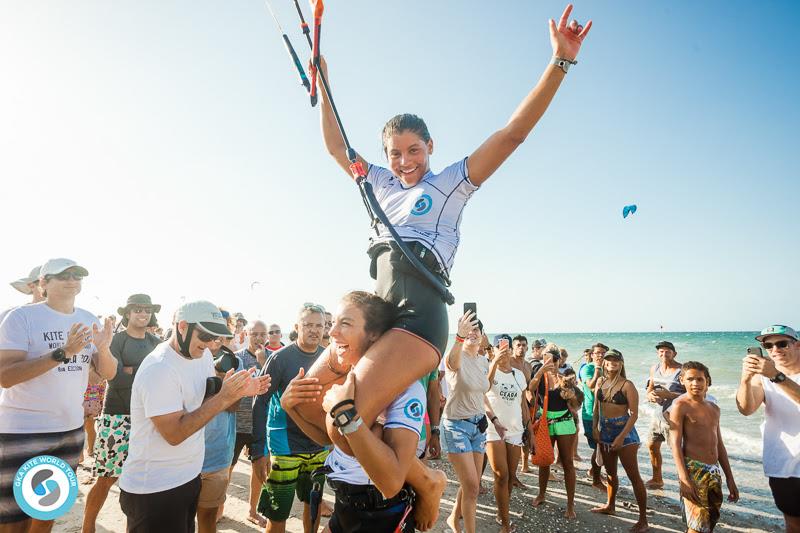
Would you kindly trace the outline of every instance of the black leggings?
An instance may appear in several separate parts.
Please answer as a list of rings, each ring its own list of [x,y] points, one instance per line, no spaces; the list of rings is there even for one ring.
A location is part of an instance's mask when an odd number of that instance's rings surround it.
[[[398,249],[387,246],[378,251],[373,261],[376,278],[376,294],[399,307],[399,314],[394,327],[408,331],[428,342],[442,355],[446,349],[448,340],[448,321],[446,305],[438,291],[425,281]]]

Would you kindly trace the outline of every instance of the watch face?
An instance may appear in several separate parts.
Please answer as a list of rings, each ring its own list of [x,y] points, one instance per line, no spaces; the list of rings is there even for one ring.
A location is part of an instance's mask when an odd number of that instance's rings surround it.
[[[335,419],[336,423],[336,425],[341,427],[342,426],[346,425],[349,421],[350,420],[346,412],[342,412],[337,415]]]

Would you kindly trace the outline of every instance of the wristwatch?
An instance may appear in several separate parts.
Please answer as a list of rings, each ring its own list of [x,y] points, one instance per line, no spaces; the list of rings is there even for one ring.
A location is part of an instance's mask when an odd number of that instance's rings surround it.
[[[346,434],[342,431],[344,427],[349,425],[354,419],[358,418],[358,414],[356,409],[354,405],[349,408],[341,411],[335,415],[332,414],[333,420],[333,425],[339,429],[343,434]]]
[[[437,437],[440,433],[440,429],[438,425],[431,425],[430,427],[430,431],[431,435],[437,435]]]
[[[55,361],[62,363],[69,361],[71,358],[67,356],[65,350],[62,348],[56,348],[51,354],[51,358]]]
[[[347,424],[343,426],[339,427],[339,433],[345,436],[358,430],[364,422],[360,416],[357,416]]]
[[[784,382],[786,379],[786,375],[782,372],[778,372],[775,376],[775,377],[769,380],[772,382],[778,384]]]
[[[565,73],[567,73],[571,65],[577,64],[577,60],[571,60],[554,56],[550,63],[558,67]]]

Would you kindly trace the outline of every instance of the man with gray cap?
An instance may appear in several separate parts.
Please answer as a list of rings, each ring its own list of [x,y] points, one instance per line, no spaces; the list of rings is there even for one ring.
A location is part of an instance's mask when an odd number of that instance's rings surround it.
[[[763,468],[766,475],[777,507],[784,515],[787,533],[800,533],[800,441],[800,338],[793,328],[783,325],[773,325],[765,328],[756,338],[767,355],[752,353],[762,351],[749,349],[748,354],[743,360],[741,381],[736,396],[737,407],[743,415],[750,416],[758,410],[761,404],[765,404],[765,418],[761,427],[763,439]]]
[[[81,284],[88,271],[70,259],[50,259],[41,267],[39,282],[46,296],[45,301],[16,308],[9,312],[0,326],[0,418],[0,525],[13,524],[9,529],[25,531],[29,526],[30,517],[22,511],[13,494],[13,482],[16,471],[28,460],[39,455],[52,455],[60,458],[74,470],[84,445],[84,424],[83,395],[88,383],[90,366],[104,379],[114,378],[117,363],[109,351],[112,334],[111,322],[107,320],[102,331],[94,313],[75,307],[75,298],[81,290]],[[47,530],[52,527],[52,520],[37,524],[38,529]]]
[[[263,393],[269,386],[269,375],[253,378],[250,370],[229,371],[223,381],[215,375],[214,364],[209,347],[217,337],[233,337],[221,312],[214,304],[206,301],[195,301],[183,304],[176,313],[171,337],[159,345],[143,361],[133,381],[130,406],[131,418],[130,449],[119,480],[121,508],[127,516],[127,532],[169,531],[177,533],[194,531],[194,519],[201,487],[200,475],[204,458],[204,435],[202,429],[213,417],[243,397]]]
[[[42,301],[45,299],[39,287],[39,281],[40,265],[31,270],[28,276],[19,279],[10,283],[11,286],[18,291],[26,295],[30,295],[32,298],[30,303],[37,303]],[[15,306],[0,312],[0,324],[5,317]]]

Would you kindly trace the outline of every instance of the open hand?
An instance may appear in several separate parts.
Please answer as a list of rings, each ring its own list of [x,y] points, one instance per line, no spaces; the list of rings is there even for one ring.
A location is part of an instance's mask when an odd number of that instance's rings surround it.
[[[93,324],[92,329],[92,334],[93,342],[98,351],[107,349],[109,348],[114,334],[113,330],[114,326],[112,319],[109,317],[104,320],[102,330],[99,329],[97,324]]]
[[[63,347],[65,354],[70,357],[73,357],[91,344],[92,340],[91,330],[86,326],[80,323],[74,323],[69,331],[66,343]]]
[[[574,19],[568,23],[568,20],[573,8],[573,4],[569,4],[565,9],[558,23],[551,19],[549,20],[550,38],[554,56],[574,61],[579,51],[583,41],[587,35],[592,25],[592,20],[588,21],[585,26],[580,24]]]
[[[325,412],[330,413],[333,407],[345,400],[354,400],[355,392],[355,383],[354,374],[350,372],[342,385],[333,385],[324,396],[322,406]]]
[[[317,378],[304,378],[305,372],[302,366],[295,377],[290,381],[281,397],[281,405],[284,410],[289,410],[302,403],[308,403],[317,401],[321,393],[322,387]]]
[[[471,311],[468,311],[459,319],[457,329],[457,333],[460,337],[464,338],[472,331],[478,327],[478,321],[475,314]]]

